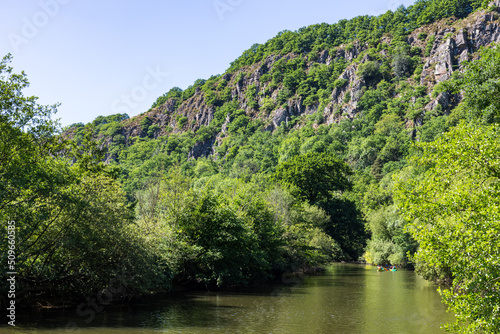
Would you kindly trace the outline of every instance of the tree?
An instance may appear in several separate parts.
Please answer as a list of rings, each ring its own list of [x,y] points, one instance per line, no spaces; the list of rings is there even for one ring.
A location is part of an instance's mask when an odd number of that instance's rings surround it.
[[[411,72],[412,70],[412,61],[411,57],[402,51],[398,51],[394,56],[392,63],[392,69],[395,76],[398,79],[406,78]]]
[[[36,97],[24,97],[22,90],[29,85],[25,74],[14,74],[8,64],[12,57],[6,56],[0,64],[0,222],[16,221],[16,286],[19,292],[19,300],[28,299],[27,304],[50,298],[66,300],[103,290],[122,268],[134,277],[127,282],[134,291],[152,289],[151,283],[161,276],[151,272],[155,270],[154,259],[148,255],[145,244],[131,232],[132,209],[127,203],[116,177],[116,170],[104,166],[101,161],[96,142],[90,141],[93,131],[89,128],[81,143],[70,142],[57,136],[58,124],[49,119],[57,106],[38,106]],[[0,245],[0,260],[6,264],[7,246],[3,241]],[[7,280],[2,279],[2,288]],[[6,302],[2,295],[0,302]]]
[[[367,61],[367,62],[360,64],[359,67],[357,74],[365,78],[365,80],[369,82],[376,81],[381,77],[380,66],[379,62],[373,61]]]
[[[326,212],[330,217],[329,221],[323,228],[326,234],[333,238],[342,250],[343,254],[338,259],[356,261],[361,256],[366,245],[366,240],[368,236],[365,229],[365,223],[361,212],[354,202],[342,196],[337,196],[333,198],[325,199],[317,205]]]
[[[379,209],[368,214],[367,220],[372,234],[371,239],[368,243],[364,257],[367,262],[375,264],[382,264],[403,265],[407,265],[407,253],[413,254],[416,250],[416,244],[404,230],[405,221],[400,215],[396,206],[392,205],[388,206],[383,206]]]
[[[433,142],[419,144],[421,153],[411,160],[411,168],[400,176],[396,189],[395,199],[408,222],[407,229],[418,242],[420,246],[415,256],[416,261],[425,263],[439,271],[446,267],[451,271],[453,282],[450,288],[441,291],[444,301],[456,315],[457,323],[451,328],[463,332],[498,332],[500,328],[500,277],[498,236],[500,231],[500,125],[476,126],[463,123]]]
[[[141,233],[145,235],[166,267],[173,270],[177,281],[184,283],[202,283],[208,287],[240,285],[272,277],[273,270],[279,270],[282,262],[281,226],[274,222],[273,216],[261,193],[253,184],[245,184],[238,180],[225,180],[217,176],[207,180],[205,184],[200,183],[196,189],[191,186],[191,180],[181,175],[179,168],[173,168],[170,174],[159,182],[153,184],[138,194],[138,222]]]
[[[45,174],[41,165],[41,155],[47,153],[52,143],[52,136],[57,128],[57,123],[51,121],[49,117],[55,110],[58,105],[48,106],[37,105],[37,97],[24,97],[22,90],[28,87],[29,83],[25,74],[13,74],[9,64],[12,58],[8,54],[0,63],[0,211],[13,204],[24,189],[30,188],[33,193],[43,192],[47,184],[43,182],[33,182],[32,177],[36,174],[43,178]]]
[[[351,184],[348,178],[352,173],[347,165],[338,158],[326,153],[308,153],[293,157],[293,158],[278,165],[274,178],[283,184],[291,188],[293,194],[308,201],[309,203],[314,204],[321,200],[330,198],[333,191],[345,191],[351,189]]]

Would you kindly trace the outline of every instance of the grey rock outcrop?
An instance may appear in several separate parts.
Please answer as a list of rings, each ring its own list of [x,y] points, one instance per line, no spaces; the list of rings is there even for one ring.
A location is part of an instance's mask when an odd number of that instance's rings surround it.
[[[202,142],[197,142],[188,154],[188,159],[196,159],[202,157],[207,157],[214,154],[214,150],[213,148],[217,137],[213,137],[206,140]]]
[[[491,43],[500,42],[500,26],[496,19],[498,16],[498,10],[489,13],[481,12],[471,19],[476,19],[467,25],[467,27],[457,32],[451,27],[443,29],[436,33],[436,38],[429,57],[426,62],[423,69],[420,80],[421,84],[435,84],[449,79],[453,71],[458,69],[462,69],[465,61],[469,60],[472,54],[484,46],[490,45]],[[500,0],[491,3],[500,6]],[[443,38],[448,35],[453,35],[449,38]]]
[[[451,103],[450,99],[452,95],[448,92],[443,92],[438,95],[435,99],[428,104],[425,108],[426,111],[430,111],[434,110],[439,106],[437,105],[441,105],[444,110],[448,109]]]

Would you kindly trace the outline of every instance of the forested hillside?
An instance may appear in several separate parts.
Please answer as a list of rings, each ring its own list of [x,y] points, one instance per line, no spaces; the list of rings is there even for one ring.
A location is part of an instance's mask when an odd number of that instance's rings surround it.
[[[355,261],[413,267],[425,278],[452,285],[442,296],[465,325],[455,330],[498,331],[499,249],[495,241],[499,231],[498,216],[499,143],[498,139],[500,56],[495,43],[500,41],[500,3],[475,0],[418,0],[408,8],[402,7],[379,16],[364,16],[331,24],[320,24],[281,33],[263,44],[254,45],[233,62],[225,73],[198,80],[186,89],[174,88],[157,99],[149,111],[132,118],[125,114],[98,117],[90,124],[74,124],[59,134],[58,126],[47,118],[56,107],[39,106],[34,98],[25,98],[20,90],[28,85],[25,75],[14,75],[7,56],[1,64],[2,106],[0,139],[1,181],[0,204],[2,221],[19,221],[20,252],[17,260],[26,299],[42,303],[47,300],[66,301],[69,292],[76,297],[87,291],[101,291],[119,276],[122,285],[115,299],[168,290],[177,285],[210,288],[239,286],[267,280],[287,272],[312,269],[335,260]]]
[[[482,11],[480,1],[417,1],[415,5],[376,17],[364,16],[330,25],[322,24],[306,27],[296,32],[284,31],[262,45],[255,45],[232,63],[226,73],[197,81],[185,90],[176,87],[157,99],[149,111],[131,119],[126,115],[99,117],[92,124],[71,126],[66,133],[79,141],[89,127],[105,149],[107,163],[120,168],[120,178],[130,199],[152,179],[160,177],[173,166],[179,166],[185,176],[198,180],[205,180],[214,176],[260,183],[273,176],[279,166],[301,154],[326,154],[342,159],[352,170],[352,189],[342,194],[342,201],[366,221],[366,233],[357,232],[360,240],[370,239],[365,256],[369,262],[407,265],[407,251],[414,252],[417,246],[402,229],[403,225],[392,204],[392,178],[404,165],[414,142],[431,142],[460,118],[448,116],[463,97],[447,88],[445,83],[469,61],[480,47],[489,45],[499,39],[498,11],[492,7]],[[349,216],[323,207],[332,220],[346,218],[350,222]],[[341,259],[356,260],[365,246],[361,240],[356,252]]]

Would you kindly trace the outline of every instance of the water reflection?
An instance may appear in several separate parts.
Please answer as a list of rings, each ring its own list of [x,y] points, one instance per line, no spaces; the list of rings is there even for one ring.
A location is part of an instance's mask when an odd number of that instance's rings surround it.
[[[44,310],[18,318],[17,333],[66,333],[65,325],[72,321],[78,324],[80,333],[110,334],[115,333],[316,333],[445,333],[439,329],[441,323],[452,320],[441,303],[435,287],[408,271],[386,272],[377,272],[375,267],[339,264],[331,266],[325,274],[307,277],[287,286],[273,286],[258,290],[238,293],[192,293],[182,296],[151,300],[146,303],[121,307],[107,307],[89,324],[84,323],[87,317],[79,317],[74,310]],[[2,326],[0,333],[12,333],[10,329]]]

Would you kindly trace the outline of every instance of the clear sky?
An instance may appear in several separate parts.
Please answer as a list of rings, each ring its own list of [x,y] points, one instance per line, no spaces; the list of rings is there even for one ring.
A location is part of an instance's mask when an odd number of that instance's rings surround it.
[[[133,116],[148,110],[156,98],[175,86],[184,89],[199,78],[208,79],[211,75],[223,73],[234,59],[255,43],[263,43],[283,30],[296,30],[307,25],[325,22],[334,23],[360,15],[378,15],[401,5],[410,6],[414,0],[357,0],[347,1],[325,0],[201,0],[179,1],[155,0],[0,0],[0,57],[11,53],[14,59],[12,64],[15,72],[26,71],[31,84],[25,94],[38,96],[42,104],[62,103],[55,118],[60,118],[63,126],[78,122],[88,123],[98,116],[125,112]]]

